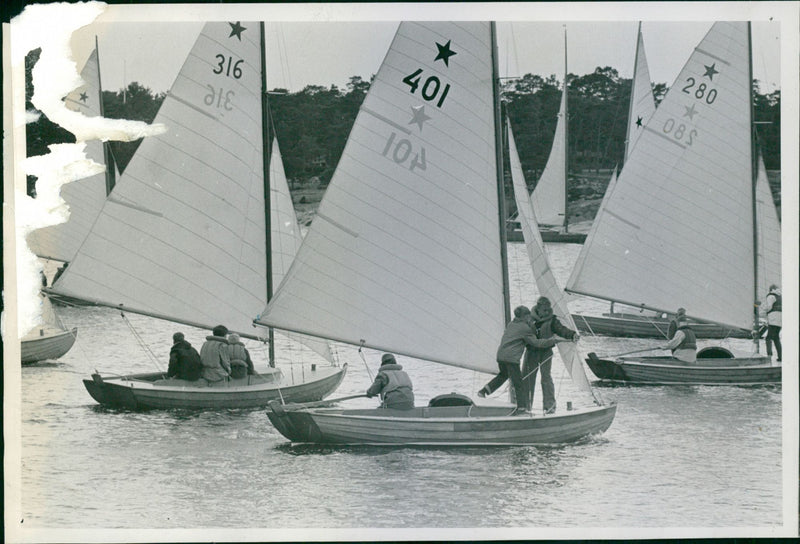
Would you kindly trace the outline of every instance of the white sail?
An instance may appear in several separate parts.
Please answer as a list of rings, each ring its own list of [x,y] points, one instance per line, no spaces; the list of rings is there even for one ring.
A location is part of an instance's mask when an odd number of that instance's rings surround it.
[[[266,301],[266,248],[262,145],[261,90],[261,43],[258,23],[209,22],[204,26],[154,120],[169,127],[165,134],[145,139],[122,174],[76,257],[55,287],[57,293],[125,307],[176,321],[211,326],[222,324],[235,331],[253,334],[252,321]]]
[[[759,300],[763,301],[771,284],[781,285],[781,227],[762,156],[759,153],[756,186],[756,196],[758,267],[757,275],[759,284],[758,293]]]
[[[271,242],[271,260],[273,285],[279,285],[289,268],[302,242],[303,237],[300,230],[287,181],[277,138],[273,138],[270,165],[270,196]],[[329,361],[334,361],[328,342],[322,339],[291,333],[285,333],[288,337],[305,345]]]
[[[86,236],[105,201],[107,193],[106,174],[102,173],[65,184],[61,188],[60,195],[69,208],[69,217],[66,222],[36,230],[27,237],[27,243],[32,252],[40,257],[63,261],[71,261]],[[101,115],[101,89],[97,50],[95,48],[90,55],[81,73],[84,84],[67,95],[64,99],[66,107],[73,111],[78,111],[87,117],[96,117]],[[86,142],[85,154],[87,158],[101,165],[105,165],[103,144],[100,140],[94,139]]]
[[[314,220],[287,275],[259,322],[280,328],[487,372],[496,372],[495,352],[505,321],[496,170],[490,23],[484,22],[402,23],[361,107],[339,163]]]
[[[567,286],[569,291],[667,312],[684,306],[689,316],[741,327],[752,326],[754,293],[750,92],[748,24],[743,22],[717,22],[698,45],[640,137],[609,198],[591,244],[585,244],[579,266],[575,268]]]
[[[632,79],[632,84],[626,141],[625,155],[626,161],[656,108],[650,76],[646,58],[640,22],[637,37],[637,44],[634,65],[634,75]]]
[[[528,255],[540,296],[546,296],[551,302],[554,313],[565,326],[573,330],[577,330],[568,308],[566,294],[558,285],[551,269],[539,230],[536,216],[527,193],[527,187],[510,125],[507,127],[511,173],[520,224],[522,229]],[[572,379],[582,391],[592,391],[588,380],[575,342],[559,342],[557,345],[560,356]]]
[[[564,87],[553,142],[548,160],[542,174],[530,196],[536,216],[541,225],[563,225],[566,217],[566,182],[568,173],[566,169],[567,144],[566,137],[567,79],[565,70]]]

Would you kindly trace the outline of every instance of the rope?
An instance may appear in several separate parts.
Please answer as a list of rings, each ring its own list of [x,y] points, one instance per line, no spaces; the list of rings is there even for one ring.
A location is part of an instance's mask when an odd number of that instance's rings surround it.
[[[158,371],[163,372],[163,369],[156,356],[153,352],[147,345],[143,338],[136,330],[123,311],[120,311],[120,314],[123,320],[131,331],[134,337],[137,341],[145,353],[155,365]]]
[[[588,322],[586,318],[583,314],[576,314],[577,317],[578,315],[582,319],[589,331],[592,336],[595,337],[597,336]]]
[[[365,345],[365,340],[362,339],[359,346],[358,352],[364,364],[367,371],[370,383],[374,381],[371,371],[368,365],[364,355],[362,349]]]

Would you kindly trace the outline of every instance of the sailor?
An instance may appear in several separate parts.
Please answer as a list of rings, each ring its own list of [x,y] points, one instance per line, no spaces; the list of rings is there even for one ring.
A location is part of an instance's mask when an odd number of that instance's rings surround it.
[[[250,356],[249,352],[241,341],[239,335],[235,333],[230,333],[227,338],[229,346],[229,353],[231,368],[231,372],[232,378],[244,378],[245,376],[255,374],[254,365]]]
[[[528,406],[532,405],[537,372],[541,367],[541,382],[543,402],[543,409],[546,414],[553,414],[556,410],[555,389],[551,374],[552,359],[553,353],[552,347],[537,347],[529,345],[526,350],[522,370],[522,374],[529,397]],[[578,341],[578,333],[562,325],[552,310],[551,303],[547,297],[542,296],[537,300],[537,304],[531,310],[531,324],[539,340],[550,339],[556,336],[573,341]]]
[[[496,359],[500,372],[478,392],[478,396],[482,398],[491,394],[510,378],[513,389],[517,406],[516,413],[523,414],[530,412],[529,401],[530,397],[528,393],[520,371],[520,360],[527,346],[543,348],[551,348],[556,344],[554,339],[538,339],[530,323],[531,312],[527,306],[520,306],[514,309],[514,318],[506,327],[497,350]]]
[[[397,362],[394,355],[386,352],[382,357],[380,370],[366,393],[369,398],[380,394],[382,401],[382,408],[409,410],[414,408],[414,398],[412,382],[407,374]]]
[[[173,333],[173,345],[170,351],[170,356],[168,368],[168,376],[190,381],[194,381],[199,379],[201,375],[203,367],[200,356],[196,350],[189,342],[185,340],[184,334],[180,332]]]
[[[764,310],[766,314],[768,329],[767,328],[766,345],[767,355],[772,358],[772,345],[774,342],[778,362],[782,362],[782,346],[780,340],[780,333],[782,326],[782,297],[780,288],[775,283],[769,286],[769,292],[766,297],[765,306]]]
[[[674,335],[663,349],[668,349],[672,351],[672,356],[683,362],[692,363],[696,363],[696,356],[697,346],[695,333],[689,326],[684,308],[679,308],[675,317],[676,329]]]
[[[221,382],[227,380],[231,373],[230,360],[228,346],[228,341],[226,337],[228,331],[226,327],[222,325],[217,325],[212,331],[212,335],[206,337],[206,340],[201,348],[200,354],[203,366],[202,377],[210,383]]]

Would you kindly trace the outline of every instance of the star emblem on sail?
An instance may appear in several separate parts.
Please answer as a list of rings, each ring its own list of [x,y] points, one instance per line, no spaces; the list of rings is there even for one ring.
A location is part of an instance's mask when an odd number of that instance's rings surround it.
[[[703,77],[709,77],[709,79],[713,81],[713,76],[716,74],[720,73],[719,71],[715,69],[716,64],[714,63],[713,62],[711,66],[704,65],[705,71]]]
[[[82,92],[80,95],[80,101],[86,103],[88,99],[88,96],[86,92]]]
[[[242,32],[247,29],[238,21],[235,23],[227,23],[231,26],[231,31],[229,37],[236,36],[241,42],[241,36]]]
[[[425,121],[432,119],[431,117],[426,115],[424,111],[424,106],[411,106],[412,113],[412,117],[408,124],[417,124],[421,132]]]
[[[443,45],[437,42],[436,43],[438,53],[434,61],[441,60],[449,67],[449,57],[458,54],[450,49],[451,40],[448,40],[446,44]]]
[[[694,115],[698,113],[696,109],[694,104],[688,107],[684,105],[685,111],[683,115],[684,117],[688,117],[691,121],[694,121]]]

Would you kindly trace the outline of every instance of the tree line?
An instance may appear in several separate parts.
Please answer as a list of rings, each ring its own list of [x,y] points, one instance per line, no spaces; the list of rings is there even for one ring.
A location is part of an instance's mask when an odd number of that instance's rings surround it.
[[[293,188],[313,180],[324,186],[328,183],[338,162],[360,106],[371,83],[358,76],[352,76],[345,88],[310,85],[297,92],[275,88],[267,94],[272,121],[271,128],[277,135],[287,177]],[[580,76],[572,74],[567,75],[569,97],[569,164],[571,172],[589,169],[609,169],[623,162],[631,79],[621,78],[613,67],[597,67],[594,72]],[[528,73],[524,77],[503,81],[502,103],[513,127],[521,162],[527,179],[536,180],[546,164],[552,144],[562,92],[561,83],[553,74],[545,78]],[[758,81],[753,81],[754,110],[758,139],[767,169],[780,169],[780,90],[762,94]],[[133,82],[124,89],[103,92],[104,114],[109,118],[138,120],[151,123],[166,95]],[[42,116],[28,125],[27,136],[28,156],[47,154],[49,144],[75,141],[73,135]],[[120,171],[124,171],[140,141],[133,142],[111,142],[112,154]],[[30,100],[33,90],[30,80],[30,71],[38,58],[39,50],[34,50],[26,58],[27,89],[27,110],[34,110]],[[653,85],[656,102],[661,102],[668,89],[664,82]],[[31,193],[33,179],[28,181]]]

